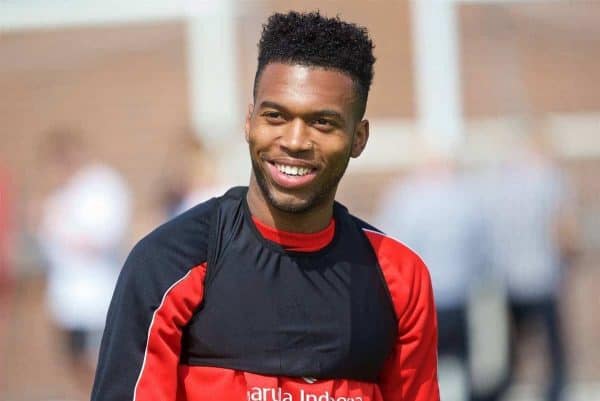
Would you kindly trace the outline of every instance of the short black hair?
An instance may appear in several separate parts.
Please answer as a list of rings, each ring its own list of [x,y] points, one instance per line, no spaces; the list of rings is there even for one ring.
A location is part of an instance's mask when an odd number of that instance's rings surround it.
[[[343,21],[337,16],[333,18],[324,17],[317,11],[305,13],[291,11],[285,14],[277,13],[270,16],[263,28],[260,40],[258,44],[258,64],[254,84],[254,98],[256,94],[259,79],[263,70],[269,63],[276,62],[318,67],[335,70],[348,74],[352,79],[356,87],[359,112],[361,119],[365,112],[368,94],[373,78],[373,66],[375,59],[373,52],[374,46],[365,27]]]

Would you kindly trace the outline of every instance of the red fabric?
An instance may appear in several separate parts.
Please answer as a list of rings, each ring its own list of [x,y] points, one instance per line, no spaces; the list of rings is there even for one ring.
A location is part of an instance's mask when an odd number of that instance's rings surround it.
[[[175,399],[177,392],[177,379],[176,375],[181,348],[182,328],[188,323],[203,297],[204,279],[206,272],[206,262],[193,268],[181,279],[172,285],[166,292],[160,305],[155,312],[149,329],[147,345],[143,365],[134,392],[134,401],[171,401]]]
[[[253,221],[256,227],[263,237],[271,241],[279,244],[290,251],[305,252],[315,252],[327,246],[333,239],[335,231],[335,220],[332,218],[328,226],[324,229],[315,233],[298,233],[282,231],[268,226],[261,222],[253,215]]]
[[[179,384],[177,401],[307,401],[339,400],[348,401],[388,401],[382,397],[377,384],[343,379],[323,380],[310,384],[301,378],[281,377],[266,376],[228,369],[211,367],[202,367],[180,366],[179,371]]]
[[[437,380],[437,326],[430,279],[425,265],[412,251],[398,242],[377,232],[364,230],[377,256],[392,297],[395,312],[398,317],[399,333],[394,351],[384,368],[380,383],[370,383],[343,379],[321,380],[311,383],[301,378],[265,376],[223,368],[179,365],[182,327],[187,324],[202,299],[206,264],[196,267],[167,291],[161,304],[156,311],[150,328],[145,359],[135,391],[134,401],[243,401],[325,401],[440,401]]]
[[[381,378],[380,387],[385,401],[401,400],[412,401],[436,401],[440,399],[437,378],[437,323],[430,277],[426,267],[420,258],[410,249],[393,239],[375,231],[364,230],[377,256],[391,295],[398,322],[398,336],[394,353],[387,362]]]

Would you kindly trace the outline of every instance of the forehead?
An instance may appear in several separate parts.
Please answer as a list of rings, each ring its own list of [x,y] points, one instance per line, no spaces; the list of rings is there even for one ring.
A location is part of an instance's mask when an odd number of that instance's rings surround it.
[[[263,101],[273,101],[290,107],[307,108],[334,108],[344,112],[351,111],[355,100],[355,90],[354,83],[349,75],[335,70],[330,70],[319,67],[279,63],[269,63],[263,70],[259,78],[256,93],[256,102],[258,106]]]

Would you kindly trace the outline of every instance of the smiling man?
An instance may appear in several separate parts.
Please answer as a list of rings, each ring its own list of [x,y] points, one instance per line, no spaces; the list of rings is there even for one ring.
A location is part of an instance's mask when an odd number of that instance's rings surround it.
[[[201,204],[154,231],[136,245],[122,271],[109,312],[92,398],[98,401],[134,400],[187,401],[223,400],[288,401],[439,401],[436,371],[436,321],[429,276],[425,265],[412,251],[352,215],[334,200],[338,184],[351,158],[359,157],[369,138],[369,124],[363,117],[373,73],[373,45],[364,28],[316,13],[292,13],[272,15],[264,27],[260,42],[253,103],[249,107],[244,130],[253,166],[250,186],[230,189],[225,195]]]
[[[331,217],[336,189],[351,157],[358,157],[364,148],[368,138],[368,120],[361,120],[360,103],[352,77],[340,71],[299,64],[288,64],[282,61],[274,60],[258,71],[254,106],[250,105],[246,125],[246,138],[250,146],[253,172],[248,195],[248,202],[254,215],[267,224],[287,231],[314,232],[325,228]]]

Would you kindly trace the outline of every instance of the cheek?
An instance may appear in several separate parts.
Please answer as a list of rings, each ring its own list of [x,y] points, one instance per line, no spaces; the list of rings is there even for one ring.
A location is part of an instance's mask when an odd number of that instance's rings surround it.
[[[332,138],[327,141],[321,144],[322,153],[323,157],[327,159],[329,163],[338,164],[345,161],[349,158],[352,148],[352,143],[345,138]]]
[[[254,130],[250,132],[249,133],[247,137],[247,141],[251,150],[255,150],[261,148],[263,145],[262,140],[265,136],[260,134],[255,130]]]
[[[252,147],[259,148],[263,148],[269,145],[272,141],[274,136],[272,130],[264,126],[256,125],[257,126],[252,126],[247,135],[247,141]]]

